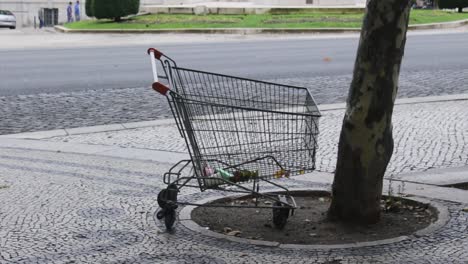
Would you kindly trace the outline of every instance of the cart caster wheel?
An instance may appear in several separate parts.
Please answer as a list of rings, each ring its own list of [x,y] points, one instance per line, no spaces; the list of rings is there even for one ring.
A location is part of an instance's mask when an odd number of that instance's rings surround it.
[[[165,219],[165,225],[167,230],[172,230],[172,228],[176,219],[176,214],[175,210],[167,210],[165,213],[164,217]]]
[[[273,208],[273,222],[276,228],[279,229],[283,229],[285,226],[286,225],[289,214],[289,208]],[[275,202],[274,205],[274,206],[279,207],[284,207],[284,205],[283,204],[279,202]]]
[[[156,216],[158,220],[162,220],[160,219],[164,218],[165,213],[164,212],[162,209],[161,211],[157,212],[157,215]]]
[[[177,194],[178,190],[176,185],[172,184],[169,184],[167,188],[160,191],[158,195],[157,200],[159,207],[165,209],[169,201],[173,201],[175,204],[177,201]]]
[[[164,208],[167,202],[166,198],[167,196],[167,191],[168,190],[164,189],[160,191],[157,198],[157,201],[160,208]]]
[[[167,188],[168,194],[167,199],[174,202],[177,202],[177,198],[178,190],[177,186],[174,184],[169,184]]]

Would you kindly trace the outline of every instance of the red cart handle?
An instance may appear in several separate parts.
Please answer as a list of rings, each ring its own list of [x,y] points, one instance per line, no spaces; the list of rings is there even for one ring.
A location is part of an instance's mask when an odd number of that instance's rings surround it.
[[[149,56],[151,53],[152,52],[154,53],[154,57],[159,60],[163,54],[163,53],[154,48],[149,48],[147,52]]]
[[[170,89],[166,86],[158,82],[155,82],[152,84],[152,88],[156,91],[165,96],[166,96],[167,93]]]

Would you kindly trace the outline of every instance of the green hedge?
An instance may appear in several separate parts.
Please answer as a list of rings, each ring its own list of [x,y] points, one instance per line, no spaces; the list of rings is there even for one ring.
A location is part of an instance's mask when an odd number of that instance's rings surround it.
[[[140,0],[92,0],[92,13],[96,18],[101,19],[105,18],[112,19],[116,21],[120,21],[120,18],[126,16],[133,14],[137,14],[139,12]]]
[[[458,12],[462,12],[462,9],[466,7],[468,7],[468,0],[439,0],[439,8],[445,9],[444,8],[448,9],[452,9],[457,8],[458,10]]]
[[[85,10],[86,14],[88,17],[92,17],[94,16],[93,11],[93,4],[94,0],[86,0],[85,5]]]

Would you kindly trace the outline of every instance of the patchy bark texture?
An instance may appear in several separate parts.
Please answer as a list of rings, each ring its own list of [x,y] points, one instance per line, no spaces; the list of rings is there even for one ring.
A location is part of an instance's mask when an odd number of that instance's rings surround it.
[[[348,95],[346,112],[344,117],[338,150],[338,159],[332,191],[333,200],[328,213],[331,220],[336,220],[361,224],[377,223],[380,218],[380,201],[382,193],[383,177],[387,166],[393,152],[392,119],[393,108],[398,88],[398,80],[406,39],[410,8],[410,0],[370,0],[367,4],[366,14],[364,19],[358,51],[354,69],[353,78]]]

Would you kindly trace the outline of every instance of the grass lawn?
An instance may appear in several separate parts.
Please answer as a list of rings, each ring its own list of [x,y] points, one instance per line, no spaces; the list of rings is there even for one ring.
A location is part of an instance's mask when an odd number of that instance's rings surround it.
[[[332,27],[347,28],[360,28],[364,14],[358,12],[350,13],[346,13],[315,11],[313,12],[302,12],[286,14],[236,15],[207,15],[203,16],[191,15],[156,14],[137,16],[119,23],[114,22],[110,20],[92,20],[77,22],[64,25],[71,29],[176,29],[187,28],[191,29],[196,28],[328,28]],[[437,10],[411,10],[410,24],[420,24],[440,22],[445,22],[468,19],[468,13],[455,13]]]

